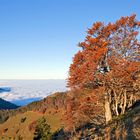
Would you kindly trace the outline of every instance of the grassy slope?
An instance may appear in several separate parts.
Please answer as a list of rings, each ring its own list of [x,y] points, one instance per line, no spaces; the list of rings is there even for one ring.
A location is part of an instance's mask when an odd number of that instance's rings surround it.
[[[0,139],[5,138],[9,139],[10,137],[13,138],[18,138],[20,136],[24,138],[25,139],[32,139],[33,137],[33,131],[29,131],[29,124],[30,124],[34,121],[39,119],[40,117],[44,116],[47,120],[48,123],[51,127],[51,131],[53,132],[55,131],[62,126],[61,121],[61,115],[58,111],[58,113],[52,113],[54,114],[47,112],[44,114],[43,114],[36,112],[30,111],[25,112],[27,113],[19,114],[10,118],[4,123],[0,125]],[[26,119],[22,124],[21,119],[24,118],[25,118],[26,116]],[[8,129],[5,133],[4,134],[4,130],[5,130]]]
[[[10,136],[11,137],[13,138],[14,136],[19,137],[17,136],[22,136],[27,139],[32,139],[33,134],[29,131],[28,127],[30,123],[42,116],[41,114],[34,112],[28,111],[30,112],[22,113],[24,114],[19,114],[8,119],[4,124],[0,125],[0,136],[5,138],[6,136],[7,140]],[[25,122],[21,123],[21,119],[24,118],[25,116],[26,118]],[[5,133],[4,132],[5,129],[8,129]]]

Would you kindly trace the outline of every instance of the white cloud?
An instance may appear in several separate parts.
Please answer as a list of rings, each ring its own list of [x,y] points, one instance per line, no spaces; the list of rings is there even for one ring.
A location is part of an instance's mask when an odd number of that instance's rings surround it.
[[[65,91],[66,89],[66,84],[65,80],[0,80],[0,87],[11,87],[11,92],[0,93],[0,98],[2,98],[8,101],[19,100],[21,100],[31,98],[43,98],[55,92],[60,91]]]

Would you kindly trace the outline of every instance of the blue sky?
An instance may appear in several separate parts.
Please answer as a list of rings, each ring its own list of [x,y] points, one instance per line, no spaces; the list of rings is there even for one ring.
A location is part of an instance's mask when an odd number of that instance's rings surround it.
[[[140,0],[74,0],[0,0],[0,66],[0,79],[60,79],[67,78],[68,74],[68,69],[71,62],[73,56],[78,50],[77,44],[84,39],[87,28],[91,26],[93,22],[100,21],[106,22],[114,21],[122,16],[131,15],[129,14],[136,13],[139,20],[140,20]]]

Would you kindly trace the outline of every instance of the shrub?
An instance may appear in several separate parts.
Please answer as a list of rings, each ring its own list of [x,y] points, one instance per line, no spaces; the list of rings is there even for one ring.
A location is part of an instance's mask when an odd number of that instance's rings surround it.
[[[21,123],[24,123],[26,119],[26,117],[22,117],[24,118],[21,118]]]
[[[39,140],[37,139],[42,140],[47,140],[51,139],[51,134],[52,136],[50,129],[51,131],[50,125],[48,125],[45,118],[43,117],[41,118],[37,121],[37,123],[34,134],[34,140]]]

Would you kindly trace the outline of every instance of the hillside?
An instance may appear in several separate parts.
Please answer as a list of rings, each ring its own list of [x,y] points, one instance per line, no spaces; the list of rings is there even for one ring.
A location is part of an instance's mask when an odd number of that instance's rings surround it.
[[[140,106],[127,111],[127,113],[118,117],[114,118],[113,121],[106,125],[105,124],[104,112],[103,103],[100,103],[94,99],[96,98],[95,93],[101,94],[103,89],[99,88],[94,90],[84,90],[80,91],[80,90],[68,92],[60,93],[56,93],[40,101],[32,103],[24,107],[21,107],[15,110],[3,111],[0,112],[0,118],[5,117],[0,121],[3,122],[0,126],[0,138],[12,138],[19,139],[17,138],[29,139],[33,139],[37,119],[43,118],[44,116],[51,128],[51,131],[53,135],[52,139],[56,139],[61,138],[61,140],[78,138],[76,139],[85,139],[89,140],[94,139],[98,140],[99,139],[113,139],[117,138],[120,139],[126,137],[127,139],[131,138],[135,139],[139,139],[140,137],[139,131],[140,127],[139,120],[140,122]],[[4,118],[9,118],[6,122]]]
[[[15,109],[19,107],[19,106],[16,105],[7,101],[0,98],[0,110],[5,109]]]
[[[72,134],[69,133],[73,132],[73,128],[75,127],[75,129],[85,124],[91,120],[93,118],[95,118],[95,123],[99,118],[101,123],[104,121],[102,107],[103,106],[98,104],[98,113],[95,111],[97,111],[96,107],[97,103],[92,101],[95,99],[93,91],[87,90],[83,91],[74,91],[63,93],[56,93],[43,99],[43,100],[36,102],[34,102],[24,107],[21,107],[15,110],[7,111],[1,111],[0,114],[1,121],[0,130],[0,136],[5,138],[10,137],[14,138],[15,137],[19,137],[19,136],[25,139],[31,139],[33,138],[34,130],[34,126],[33,125],[35,121],[36,121],[43,116],[46,118],[47,122],[50,126],[51,128],[51,132],[55,134],[56,135],[59,135],[59,133],[57,134],[58,130],[63,129],[64,133],[68,136]],[[87,102],[91,105],[87,108],[86,102]],[[86,113],[88,110],[90,114],[90,118]],[[24,122],[22,122],[22,118],[26,118]],[[94,107],[94,110],[90,108],[90,106]],[[3,122],[7,119],[5,118],[10,118],[5,122]],[[27,137],[26,133],[27,135],[28,133],[28,138]]]
[[[76,135],[73,137],[77,137],[77,134],[82,133],[78,138],[78,139],[95,140],[139,140],[140,138],[140,106],[139,106],[130,111],[129,111],[125,114],[120,116],[113,119],[113,121],[106,125],[107,124],[97,125],[91,123],[86,126],[82,127],[78,130],[77,131]],[[84,131],[82,131],[83,129],[84,127]]]

